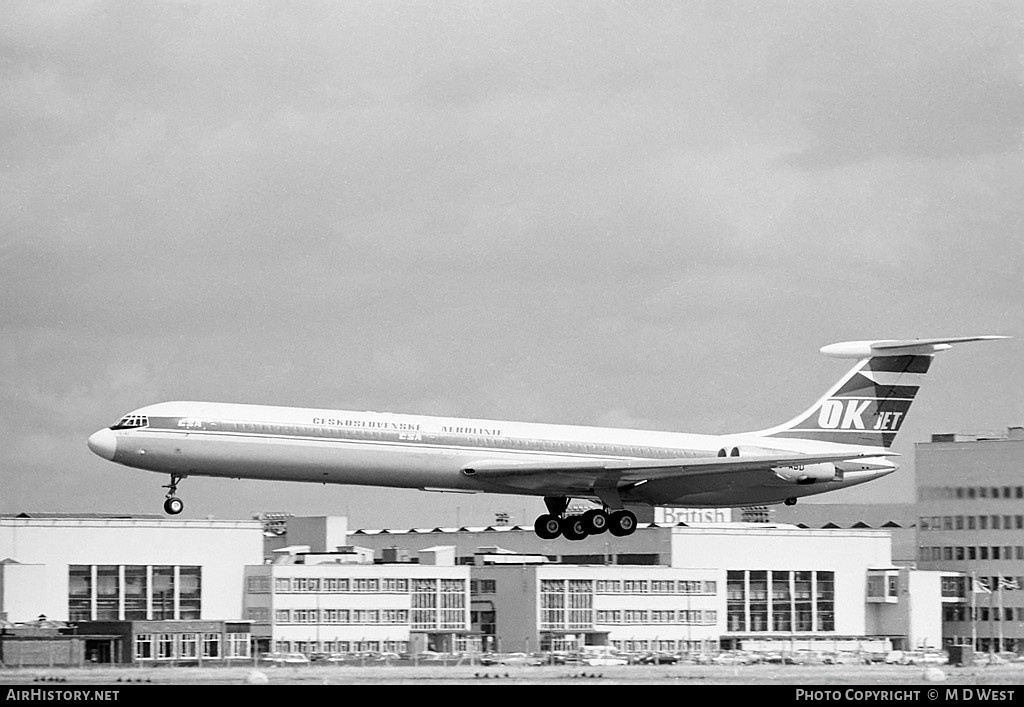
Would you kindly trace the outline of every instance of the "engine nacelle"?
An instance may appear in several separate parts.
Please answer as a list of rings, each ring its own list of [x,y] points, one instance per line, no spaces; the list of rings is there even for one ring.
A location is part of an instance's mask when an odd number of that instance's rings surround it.
[[[772,471],[780,478],[785,481],[796,484],[804,485],[822,481],[842,480],[842,476],[833,463],[816,463],[814,464],[773,467]]]

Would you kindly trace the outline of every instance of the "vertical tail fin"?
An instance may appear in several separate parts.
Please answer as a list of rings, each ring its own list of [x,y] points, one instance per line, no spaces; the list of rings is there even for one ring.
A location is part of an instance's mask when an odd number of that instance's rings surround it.
[[[851,370],[808,410],[785,424],[753,434],[761,436],[795,438],[885,448],[891,447],[936,352],[950,348],[952,343],[1007,338],[1000,336],[980,336],[934,339],[845,342],[824,347],[820,351],[831,356],[859,359]]]

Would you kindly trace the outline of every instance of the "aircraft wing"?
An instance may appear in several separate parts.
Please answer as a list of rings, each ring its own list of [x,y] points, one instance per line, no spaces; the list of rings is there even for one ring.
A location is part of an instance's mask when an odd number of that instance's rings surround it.
[[[665,479],[679,479],[747,471],[768,470],[772,468],[892,456],[900,456],[894,452],[872,452],[855,453],[767,455],[736,457],[685,458],[671,459],[576,459],[521,462],[502,460],[483,460],[463,465],[462,472],[468,476],[514,485],[517,480],[526,481],[532,487],[541,476],[548,478],[562,476],[575,478],[579,482],[582,477],[591,477],[595,485],[605,485],[614,478],[615,485]]]

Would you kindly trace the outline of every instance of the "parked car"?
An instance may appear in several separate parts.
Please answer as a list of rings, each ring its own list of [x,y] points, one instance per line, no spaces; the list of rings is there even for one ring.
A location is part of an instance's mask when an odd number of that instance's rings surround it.
[[[589,666],[612,666],[629,665],[629,660],[625,657],[613,655],[596,655],[581,659],[583,664]]]
[[[885,663],[889,664],[912,665],[927,664],[944,664],[948,662],[948,656],[945,651],[911,651],[895,650],[886,655]]]
[[[409,655],[408,658],[416,661],[440,661],[446,658],[447,654],[442,653],[430,650],[424,650]]]
[[[619,653],[614,647],[608,646],[586,646],[580,653],[580,663],[584,665],[593,666],[605,666],[628,665],[630,662],[629,658]]]
[[[665,665],[663,664],[673,665],[679,663],[679,656],[675,654],[663,652],[653,652],[642,655],[638,661],[641,664],[656,665]]]
[[[305,654],[299,653],[273,652],[262,654],[259,658],[260,663],[273,666],[295,666],[310,665],[310,660]]]
[[[457,663],[465,658],[464,654],[449,652],[439,652],[427,650],[412,655],[411,659],[415,662],[422,663],[440,663],[445,665]]]
[[[364,664],[369,663],[392,662],[400,659],[399,654],[394,652],[368,651],[348,653],[349,662]]]
[[[544,661],[543,657],[536,655],[532,655],[521,652],[515,652],[499,655],[497,662],[498,665],[529,665],[534,666],[539,665],[543,665]]]

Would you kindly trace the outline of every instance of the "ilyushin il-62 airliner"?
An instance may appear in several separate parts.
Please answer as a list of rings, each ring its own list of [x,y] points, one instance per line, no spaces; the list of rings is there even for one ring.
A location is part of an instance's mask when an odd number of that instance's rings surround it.
[[[126,466],[170,475],[164,510],[172,516],[184,510],[176,488],[184,477],[203,476],[361,485],[457,492],[543,496],[547,512],[536,518],[535,531],[540,538],[577,540],[607,531],[618,537],[634,533],[638,519],[630,507],[733,507],[795,502],[798,498],[854,486],[888,475],[898,468],[891,447],[935,354],[956,343],[1007,338],[1000,336],[842,342],[821,348],[829,356],[857,359],[855,365],[810,408],[784,424],[756,432],[714,435],[441,417],[206,402],[162,402],[134,410],[89,437],[88,446],[96,455]],[[572,499],[592,501],[594,507],[582,514],[568,511]]]

